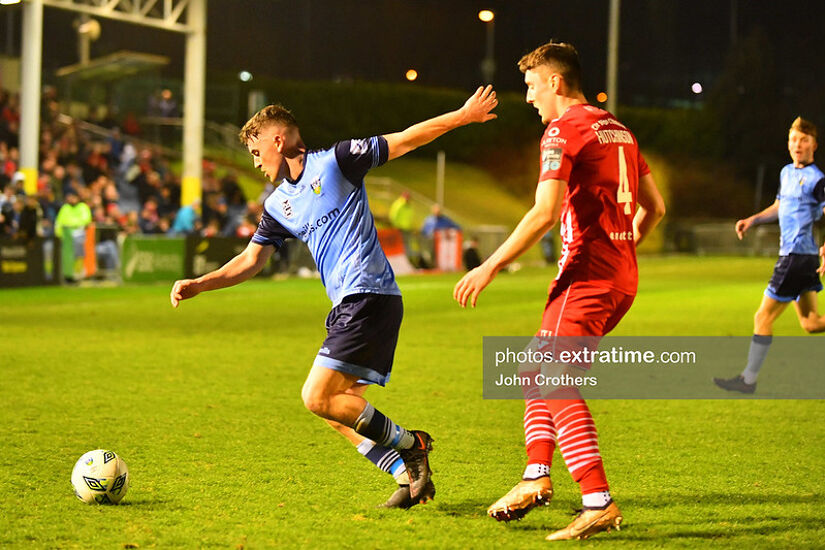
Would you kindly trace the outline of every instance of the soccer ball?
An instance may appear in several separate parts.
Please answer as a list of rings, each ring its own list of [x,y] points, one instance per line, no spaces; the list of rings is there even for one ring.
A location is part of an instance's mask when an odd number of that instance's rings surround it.
[[[84,453],[73,467],[71,479],[75,494],[80,500],[88,504],[118,504],[128,491],[130,480],[127,465],[115,452],[99,449]]]

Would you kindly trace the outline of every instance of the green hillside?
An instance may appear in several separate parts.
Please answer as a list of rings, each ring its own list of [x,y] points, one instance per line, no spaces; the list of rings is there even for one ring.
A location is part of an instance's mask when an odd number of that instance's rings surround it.
[[[461,163],[452,163],[447,160],[445,172],[445,192],[444,209],[463,226],[488,225],[504,225],[511,229],[516,225],[530,204],[501,187],[491,174],[479,168]],[[390,178],[413,191],[434,201],[436,197],[436,163],[431,160],[411,158],[409,159],[398,159],[370,172],[367,178],[368,188],[371,180],[378,178]],[[380,197],[374,198],[371,194],[370,198],[374,213],[380,216],[389,208],[389,204]],[[429,213],[426,206],[419,203],[416,206],[416,221],[419,225]]]

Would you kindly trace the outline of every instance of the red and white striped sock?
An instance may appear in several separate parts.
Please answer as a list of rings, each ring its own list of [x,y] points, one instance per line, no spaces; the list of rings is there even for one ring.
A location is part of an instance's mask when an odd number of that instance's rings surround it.
[[[546,403],[558,432],[557,438],[560,450],[571,476],[580,486],[582,494],[608,491],[609,487],[604,470],[598,444],[598,436],[592,414],[576,388],[566,388],[555,393],[564,392],[564,399],[548,399]]]
[[[549,475],[550,468],[556,443],[556,429],[553,423],[550,411],[544,401],[539,399],[529,399],[525,401],[524,424],[526,449],[528,457],[527,467],[522,479],[535,479],[544,475]]]

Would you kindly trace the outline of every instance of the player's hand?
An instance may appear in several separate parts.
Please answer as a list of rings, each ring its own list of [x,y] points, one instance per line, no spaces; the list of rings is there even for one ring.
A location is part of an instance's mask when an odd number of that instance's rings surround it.
[[[496,114],[490,113],[498,104],[496,93],[493,89],[491,84],[485,87],[479,87],[476,91],[465,103],[461,109],[468,123],[475,122],[482,123],[497,118]]]
[[[753,217],[738,220],[735,225],[735,230],[739,240],[743,239],[744,235],[747,231],[753,224]]]
[[[189,279],[175,281],[170,294],[171,304],[173,308],[177,308],[180,301],[191,298],[200,293],[200,290],[195,280]]]
[[[468,299],[472,308],[475,308],[478,296],[485,287],[491,283],[496,274],[489,269],[482,265],[470,271],[458,282],[454,288],[453,297],[462,307],[466,307]]]

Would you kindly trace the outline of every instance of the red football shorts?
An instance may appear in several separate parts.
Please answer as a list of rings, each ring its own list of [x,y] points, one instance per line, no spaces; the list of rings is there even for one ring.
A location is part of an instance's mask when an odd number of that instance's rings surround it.
[[[612,330],[629,310],[635,297],[615,290],[585,282],[574,282],[562,288],[555,280],[550,287],[547,303],[542,318],[540,336],[604,336]]]

